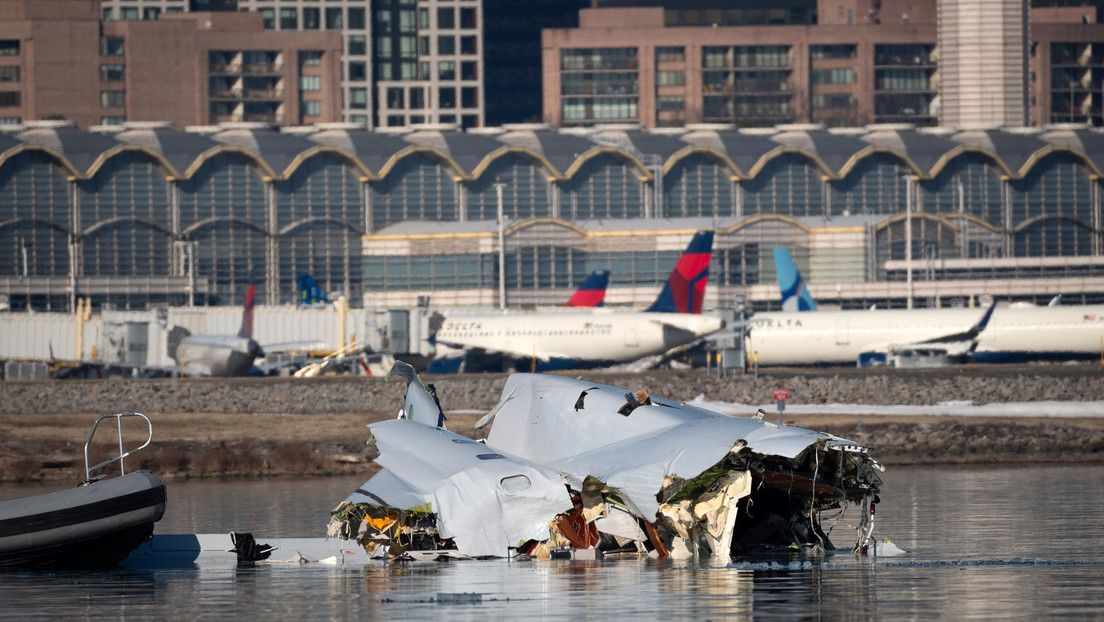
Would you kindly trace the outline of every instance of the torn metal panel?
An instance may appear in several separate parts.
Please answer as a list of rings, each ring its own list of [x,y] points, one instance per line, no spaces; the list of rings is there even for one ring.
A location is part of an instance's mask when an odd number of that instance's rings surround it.
[[[381,455],[375,461],[392,473],[385,481],[396,496],[376,494],[390,506],[404,498],[406,502],[429,497],[441,538],[452,538],[460,552],[468,556],[507,555],[509,548],[523,541],[548,538],[548,519],[574,507],[560,474],[551,468],[509,455],[449,431],[400,420],[391,420],[370,425]],[[381,490],[370,482],[365,486],[374,491]],[[398,481],[408,486],[397,486]]]
[[[773,547],[832,546],[819,523],[820,512],[856,504],[862,508],[856,550],[863,550],[870,541],[880,468],[864,446],[826,434],[764,421],[759,417],[732,417],[648,395],[646,388],[623,389],[556,376],[516,373],[508,379],[499,404],[479,424],[493,423],[485,445],[441,429],[441,422],[425,416],[432,397],[413,373],[409,374],[406,408],[414,417],[373,424],[383,470],[348,499],[356,510],[334,529],[343,533],[354,530],[366,546],[378,546],[392,536],[390,555],[405,550],[455,546],[459,553],[472,556],[506,555],[512,547],[541,558],[560,546],[693,557],[728,555]]]
[[[411,509],[416,507],[423,506],[432,511],[432,496],[418,489],[389,470],[381,469],[378,473],[346,498],[345,502],[353,504],[373,504],[403,509]]]
[[[537,374],[512,374],[502,392],[512,397],[498,412],[487,440],[489,446],[508,448],[514,454],[537,462],[548,463],[582,454],[641,435],[658,433],[682,424],[706,421],[722,421],[729,447],[738,440],[744,439],[755,452],[793,458],[817,439],[831,436],[806,429],[741,418],[734,418],[683,403],[649,396],[650,405],[634,407],[626,416],[619,412],[628,402],[625,389],[565,377]]]
[[[444,428],[445,419],[441,408],[432,385],[424,386],[411,365],[397,360],[385,376],[385,381],[390,381],[393,377],[406,379],[408,383],[403,409],[399,418],[408,419],[427,426]]]

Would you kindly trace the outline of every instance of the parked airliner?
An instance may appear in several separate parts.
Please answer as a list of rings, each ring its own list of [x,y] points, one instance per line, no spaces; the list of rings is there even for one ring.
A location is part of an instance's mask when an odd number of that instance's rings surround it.
[[[1104,351],[1104,305],[1059,305],[1043,306],[1013,304],[1001,307],[894,310],[871,310],[757,313],[746,323],[745,344],[750,360],[760,365],[809,365],[864,364],[884,361],[890,356],[917,354],[961,362],[1024,362],[1046,360],[1077,360],[1100,359]],[[776,250],[776,261],[784,254],[783,262],[777,264],[783,300],[797,298],[793,284],[804,284],[787,253]]]
[[[656,301],[646,311],[619,311],[604,309],[559,312],[555,311],[447,317],[434,337],[439,356],[429,366],[430,373],[533,368],[540,371],[601,367],[632,361],[690,343],[723,327],[723,321],[717,317],[700,315],[711,257],[712,230],[696,233],[679,260]]]

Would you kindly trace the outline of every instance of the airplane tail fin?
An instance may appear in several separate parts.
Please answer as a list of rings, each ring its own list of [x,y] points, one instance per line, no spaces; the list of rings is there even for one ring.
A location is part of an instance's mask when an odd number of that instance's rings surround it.
[[[297,281],[300,294],[300,305],[309,305],[319,303],[330,303],[325,293],[318,285],[316,280],[309,274],[297,274]]]
[[[603,305],[610,274],[610,270],[594,270],[590,274],[579,288],[566,303],[566,307],[595,307]]]
[[[242,323],[238,336],[250,339],[253,337],[253,321],[255,302],[255,293],[256,287],[252,270],[250,276],[250,281],[248,286],[244,303]]]
[[[788,249],[781,247],[774,247],[774,258],[783,311],[815,311],[817,307]]]
[[[652,312],[701,313],[705,290],[707,283],[713,237],[713,231],[699,231],[694,236],[671,273],[659,296],[646,311]]]

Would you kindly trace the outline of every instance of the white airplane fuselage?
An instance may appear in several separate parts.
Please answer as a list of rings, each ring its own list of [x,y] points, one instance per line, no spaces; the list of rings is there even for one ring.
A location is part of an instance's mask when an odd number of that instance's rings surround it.
[[[617,311],[597,309],[583,312],[524,313],[475,316],[457,316],[445,319],[436,336],[439,345],[454,348],[478,349],[506,354],[518,359],[535,357],[545,369],[617,364],[665,352],[673,348],[690,343],[723,327],[723,321],[717,317],[693,314]]]
[[[182,340],[177,350],[175,359],[186,375],[195,376],[229,377],[246,375],[252,367],[261,350],[257,342],[249,338],[231,335],[190,335]]]
[[[960,309],[876,310],[759,313],[751,318],[746,339],[747,350],[762,365],[855,364],[859,354],[896,348],[906,348],[946,335],[963,332],[976,324],[985,312],[983,308]],[[1053,359],[1090,358],[1101,353],[1101,338],[1104,334],[1104,305],[1090,306],[1014,307],[998,308],[979,335],[971,359],[982,361],[1023,361]],[[966,343],[944,344],[954,354],[966,354]],[[964,351],[955,352],[955,345]]]

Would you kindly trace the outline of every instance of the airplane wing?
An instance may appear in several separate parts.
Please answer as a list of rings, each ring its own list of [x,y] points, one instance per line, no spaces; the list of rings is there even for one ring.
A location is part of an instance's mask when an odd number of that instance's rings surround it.
[[[995,309],[996,303],[992,303],[986,310],[978,322],[966,330],[954,333],[950,333],[912,342],[897,342],[881,344],[875,347],[869,348],[868,352],[882,354],[892,351],[926,350],[939,352],[948,356],[963,356],[968,354],[976,348],[979,336],[986,327]],[[859,355],[861,360],[868,353],[864,353]]]

